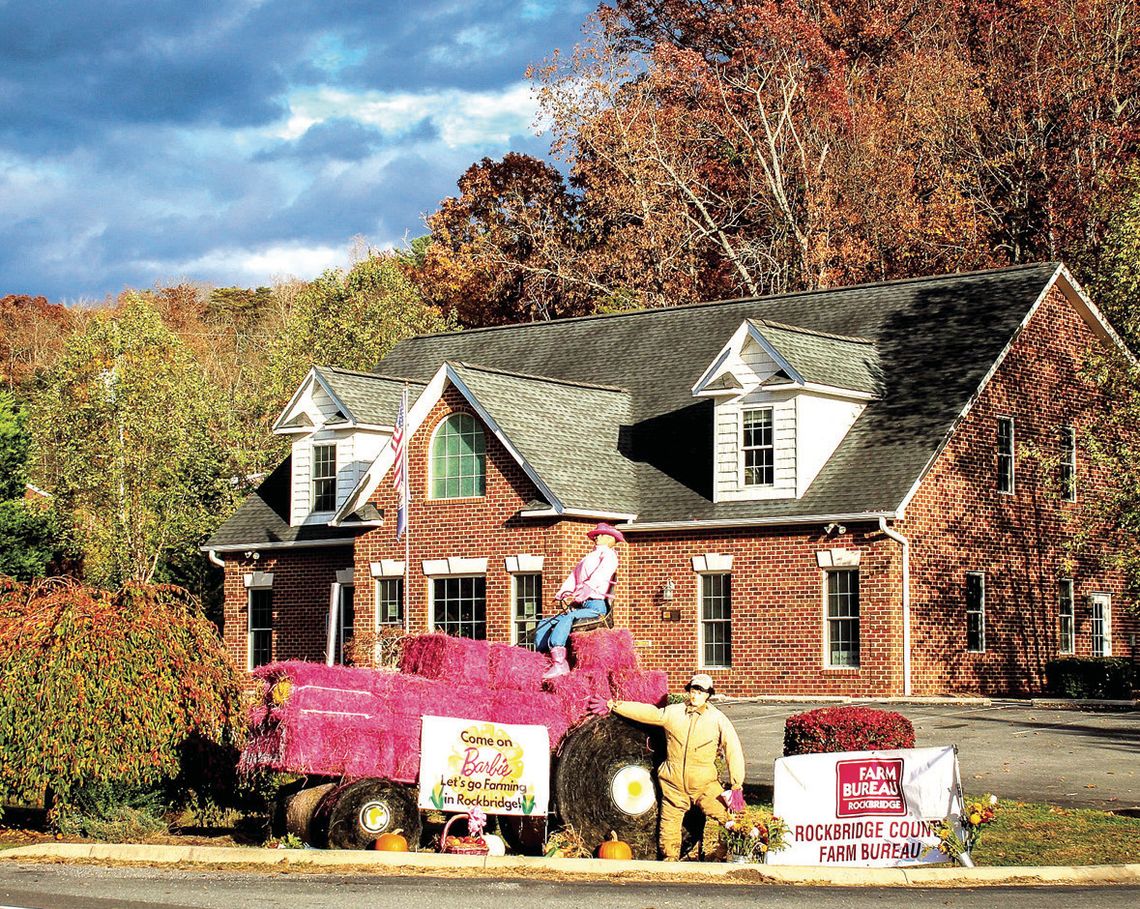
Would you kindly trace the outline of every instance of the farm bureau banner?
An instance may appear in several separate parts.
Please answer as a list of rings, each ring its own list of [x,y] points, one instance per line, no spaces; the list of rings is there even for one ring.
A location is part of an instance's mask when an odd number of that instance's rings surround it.
[[[788,848],[768,855],[769,864],[808,865],[891,866],[948,861],[947,857],[932,848],[938,841],[933,830],[945,817],[961,818],[962,798],[955,748],[951,747],[804,755],[782,758],[775,761],[773,811],[787,822],[789,830]]]
[[[422,721],[421,752],[418,806],[424,810],[467,811],[477,806],[488,814],[525,815],[546,815],[549,801],[550,747],[548,730],[543,726],[501,724],[478,720],[425,716]]]

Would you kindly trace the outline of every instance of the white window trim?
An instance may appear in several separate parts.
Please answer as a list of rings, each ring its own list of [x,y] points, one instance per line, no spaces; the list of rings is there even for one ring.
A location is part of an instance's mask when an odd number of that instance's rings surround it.
[[[337,494],[338,446],[336,441],[321,441],[312,443],[310,450],[309,477],[309,492],[310,514],[315,515],[334,514],[336,510]],[[333,448],[333,472],[332,477],[334,492],[334,506],[330,509],[316,509],[317,497],[316,484],[319,479],[331,479],[329,478],[317,478],[315,471],[317,460],[316,453],[319,448]]]
[[[696,613],[697,623],[698,668],[711,672],[724,671],[731,671],[733,667],[731,661],[727,665],[715,664],[709,664],[705,662],[704,637],[705,621],[703,617],[704,613],[704,577],[714,575],[726,575],[729,579],[729,603],[730,617],[728,623],[731,655],[732,627],[732,602],[733,576],[731,570],[731,556],[726,556],[729,560],[729,570],[709,569],[698,571],[697,590],[697,609]],[[694,571],[696,559],[702,557],[694,557]]]
[[[382,559],[382,560],[370,563],[370,574],[375,579],[401,577],[405,576],[405,562],[401,560],[392,560]]]
[[[1067,489],[1063,485],[1061,491],[1061,501],[1072,503],[1077,501],[1077,441],[1076,428],[1070,424],[1063,424],[1062,433],[1067,432],[1071,434],[1072,442],[1072,449],[1062,452],[1062,464],[1068,467],[1071,476],[1071,480]]]
[[[831,664],[830,632],[829,589],[830,575],[842,572],[854,572],[857,576],[861,570],[857,567],[835,567],[822,570],[822,664],[824,669],[830,672],[858,672],[862,670],[862,634],[863,622],[861,598],[861,585],[859,597],[860,614],[857,620],[858,624],[859,662],[856,666]]]
[[[734,559],[733,554],[707,553],[703,555],[693,556],[691,560],[693,572],[699,573],[731,573]]]
[[[271,596],[270,625],[266,628],[255,629],[261,631],[268,630],[270,634],[270,648],[272,653],[274,637],[272,592],[273,588],[272,584],[273,578],[272,573],[253,573],[253,575],[246,575],[247,601],[247,671],[252,671],[256,668],[253,664],[253,651],[254,629],[252,623],[252,597],[254,592],[268,590]],[[267,576],[268,583],[264,582]],[[256,577],[260,575],[260,580]]]
[[[432,575],[428,575],[428,591],[427,602],[428,608],[427,617],[428,632],[436,632],[436,627],[434,619],[435,611],[435,581],[453,577],[458,578],[477,578],[482,577],[484,581],[484,608],[487,609],[486,573],[485,566],[486,561],[484,558],[484,570],[476,572],[472,571],[466,572],[437,573]],[[429,563],[425,562],[425,575],[427,575],[426,567]],[[489,636],[486,640],[492,640]]]
[[[440,501],[444,502],[455,501],[474,500],[486,498],[487,464],[486,445],[487,431],[477,415],[467,410],[459,410],[445,416],[434,428],[429,439],[427,450],[427,486],[425,498],[430,501]],[[434,473],[434,448],[436,439],[440,431],[455,417],[462,415],[470,416],[475,422],[476,427],[483,433],[485,446],[484,455],[484,474],[483,479],[484,493],[480,495],[464,496],[449,496],[437,497],[433,495],[435,474]]]
[[[407,609],[407,584],[402,571],[398,573],[377,575],[373,574],[373,608],[375,632],[382,628],[400,627],[403,622],[403,616],[395,621],[381,621],[380,616],[380,587],[384,582],[401,581],[401,595],[400,610],[402,615]]]
[[[1002,421],[1007,421],[1010,425],[1010,488],[1006,490],[997,489],[998,494],[1012,496],[1016,494],[1017,480],[1016,452],[1017,436],[1016,421],[1013,416],[999,415],[996,420],[999,425]],[[995,453],[1000,465],[1001,452],[999,448]],[[999,441],[995,439],[995,449]]]
[[[520,554],[506,557],[504,561],[505,570],[511,574],[521,573],[528,574],[542,574],[544,566],[544,556],[538,555]]]
[[[518,581],[520,575],[532,576],[537,575],[539,579],[539,607],[540,615],[543,603],[542,584],[542,571],[523,570],[513,571],[508,570],[511,576],[510,591],[510,644],[518,646],[518,623],[521,619],[518,613]]]
[[[1061,578],[1058,582],[1058,653],[1062,655],[1071,655],[1075,654],[1076,603],[1075,598],[1075,586],[1072,578]],[[1068,591],[1069,617],[1069,637],[1064,637],[1061,606],[1063,600],[1062,592],[1067,585]]]
[[[965,592],[968,597],[968,580],[970,576],[977,576],[981,578],[981,602],[980,607],[981,625],[980,629],[981,633],[980,649],[969,649],[968,635],[970,610],[968,600],[965,602],[966,612],[967,653],[987,653],[987,636],[986,632],[987,618],[986,602],[987,596],[986,573],[982,571],[966,571],[967,583]]]
[[[776,434],[775,407],[772,403],[762,405],[749,405],[741,407],[739,413],[739,423],[737,436],[738,442],[738,488],[745,491],[752,490],[768,490],[776,488]],[[746,451],[753,450],[761,450],[765,448],[770,448],[772,453],[772,483],[746,484]],[[756,446],[745,448],[745,420],[747,415],[759,411],[768,411],[770,418],[771,435],[772,441],[770,446]]]
[[[1108,658],[1112,656],[1112,639],[1111,624],[1112,610],[1111,595],[1103,592],[1091,593],[1089,599],[1090,621],[1090,655],[1096,658]],[[1099,600],[1103,601],[1103,610],[1102,614],[1103,630],[1102,636],[1104,650],[1099,655],[1091,650],[1093,613],[1094,603]]]
[[[487,575],[488,563],[488,558],[454,557],[448,557],[442,559],[424,560],[422,564],[423,574],[428,577]]]

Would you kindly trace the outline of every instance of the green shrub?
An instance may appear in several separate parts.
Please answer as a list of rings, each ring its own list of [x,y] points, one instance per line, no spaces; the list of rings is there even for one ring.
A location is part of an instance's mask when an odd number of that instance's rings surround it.
[[[1135,681],[1133,664],[1124,658],[1066,658],[1050,661],[1046,666],[1046,689],[1048,694],[1057,697],[1081,699],[1112,699],[1123,700],[1130,699]]]
[[[96,783],[76,785],[71,792],[71,802],[53,811],[56,830],[66,835],[84,836],[111,843],[134,842],[153,834],[169,832],[166,817],[167,810],[162,791],[152,786],[134,787],[117,782],[107,781]]]
[[[166,586],[129,585],[114,593],[60,581],[29,586],[0,578],[0,802],[50,803],[54,818],[63,818],[85,800],[110,798],[107,793],[176,787],[217,801],[231,784],[240,730],[240,671],[226,652],[216,630],[185,590]]]
[[[831,753],[853,751],[901,749],[914,747],[915,739],[913,726],[909,720],[897,712],[854,706],[821,708],[788,717],[785,723],[784,756],[814,753]]]

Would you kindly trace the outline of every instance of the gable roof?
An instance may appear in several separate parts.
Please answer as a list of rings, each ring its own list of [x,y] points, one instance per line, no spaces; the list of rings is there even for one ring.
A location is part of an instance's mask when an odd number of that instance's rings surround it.
[[[393,421],[402,377],[427,385],[408,415],[412,433],[448,380],[458,386],[558,510],[637,515],[632,525],[797,523],[824,517],[895,517],[1047,291],[1056,281],[1100,338],[1119,340],[1061,265],[1046,263],[964,274],[922,278],[776,296],[415,337],[397,345],[377,367],[377,377],[355,373],[334,387],[359,389],[359,407],[386,424]],[[746,321],[805,382],[860,391],[871,399],[802,498],[713,503],[713,401],[692,396],[692,388]],[[366,475],[374,486],[391,461],[388,445]],[[371,396],[391,385],[391,401]],[[353,496],[365,494],[365,480]]]
[[[347,410],[346,417],[355,424],[383,426],[393,426],[402,391],[405,384],[421,387],[426,383],[326,366],[315,366],[314,370],[324,382],[328,390]]]

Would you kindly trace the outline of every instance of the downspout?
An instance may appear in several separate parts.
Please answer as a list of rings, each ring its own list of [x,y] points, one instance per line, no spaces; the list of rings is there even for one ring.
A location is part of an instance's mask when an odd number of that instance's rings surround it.
[[[212,549],[207,549],[206,552],[208,559],[211,564],[223,569],[225,568],[225,564],[224,560],[218,557],[216,550]]]
[[[879,516],[879,527],[886,536],[900,544],[902,556],[902,605],[904,697],[910,697],[912,689],[911,680],[911,646],[909,540],[903,535],[887,526],[885,517]]]
[[[329,612],[327,627],[327,642],[325,664],[330,667],[334,665],[336,653],[336,646],[339,630],[340,621],[339,610],[340,591],[342,585],[338,582],[334,582],[331,586]]]

